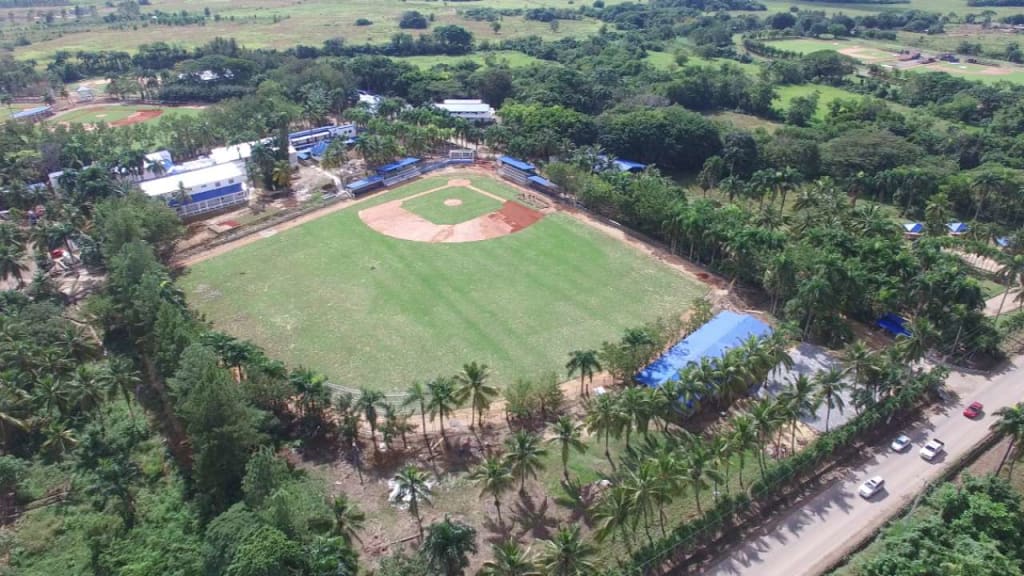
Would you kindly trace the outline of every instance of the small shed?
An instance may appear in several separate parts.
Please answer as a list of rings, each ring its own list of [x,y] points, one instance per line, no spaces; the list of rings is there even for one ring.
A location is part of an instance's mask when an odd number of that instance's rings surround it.
[[[93,90],[90,86],[84,85],[80,85],[75,92],[77,98],[79,102],[89,102],[95,100],[95,94]]]
[[[959,236],[964,234],[968,232],[969,228],[968,224],[961,222],[952,222],[947,224],[947,228],[951,236]]]
[[[914,239],[921,236],[924,231],[924,227],[922,223],[918,222],[909,222],[903,224],[904,234],[909,239]]]

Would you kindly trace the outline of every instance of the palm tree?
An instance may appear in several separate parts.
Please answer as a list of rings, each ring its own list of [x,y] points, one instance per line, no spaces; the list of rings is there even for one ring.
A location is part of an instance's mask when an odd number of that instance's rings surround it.
[[[386,397],[382,392],[368,389],[362,388],[355,404],[356,408],[362,412],[371,430],[371,436],[375,450],[377,449],[376,436],[375,436],[378,418],[378,406],[383,403]]]
[[[431,492],[426,474],[413,465],[407,465],[397,473],[394,479],[397,485],[398,497],[403,501],[407,499],[409,503],[409,510],[417,522],[420,540],[423,539],[422,519],[419,510],[419,506],[421,502],[429,504]]]
[[[173,194],[174,199],[180,207],[192,203],[191,190],[185,187],[182,181],[179,180],[178,187]]]
[[[331,507],[333,512],[334,522],[332,529],[333,534],[342,538],[347,544],[351,545],[352,541],[362,542],[358,534],[365,524],[366,515],[343,493],[335,497],[332,501]]]
[[[105,385],[108,399],[121,395],[128,406],[130,413],[132,409],[131,402],[136,388],[141,382],[139,375],[131,361],[123,356],[111,356],[97,376],[100,382]]]
[[[486,384],[489,374],[488,366],[484,364],[477,364],[475,361],[464,365],[461,372],[455,376],[455,380],[458,385],[457,393],[460,399],[460,403],[464,403],[467,399],[471,408],[471,420],[470,429],[474,428],[473,415],[477,416],[477,422],[482,422],[482,414],[489,407],[491,402],[498,394],[497,389]]]
[[[853,372],[853,382],[856,387],[870,390],[871,398],[875,400],[875,393],[871,384],[878,374],[878,360],[874,353],[861,339],[849,345],[844,349],[841,359],[847,373]]]
[[[492,555],[493,559],[485,562],[478,576],[541,576],[530,558],[529,550],[523,550],[515,540],[511,539],[492,545]]]
[[[924,317],[917,317],[912,320],[908,328],[911,333],[910,336],[899,336],[896,345],[900,354],[900,359],[907,365],[913,364],[925,357],[932,345],[937,339],[937,332],[932,323]]]
[[[814,382],[804,375],[800,375],[780,395],[780,400],[784,406],[791,421],[791,454],[795,453],[795,445],[796,425],[800,418],[814,414],[820,404],[820,398],[816,391]]]
[[[16,281],[19,288],[24,286],[23,274],[27,272],[28,268],[22,261],[23,253],[13,245],[0,245],[0,280],[5,280],[12,278]]]
[[[430,394],[430,399],[427,407],[430,411],[431,421],[438,416],[440,423],[440,432],[443,440],[447,445],[447,440],[444,428],[444,419],[449,416],[460,406],[460,402],[453,379],[445,377],[438,377],[427,384]]]
[[[613,533],[618,533],[626,547],[631,550],[633,545],[632,539],[635,526],[636,513],[633,507],[633,501],[630,490],[621,483],[612,487],[601,500],[597,506],[594,516],[597,521],[597,526],[595,535],[597,542],[602,543],[608,539]]]
[[[835,367],[831,367],[828,371],[817,373],[814,378],[815,384],[818,390],[816,400],[818,404],[824,403],[827,407],[826,418],[826,433],[829,431],[831,410],[837,409],[842,413],[845,408],[845,402],[843,394],[847,388],[844,373]]]
[[[566,365],[567,375],[571,378],[574,374],[579,373],[580,377],[580,396],[586,398],[589,394],[589,387],[585,387],[585,378],[592,384],[594,375],[602,370],[597,350],[575,350],[569,353],[570,358]]]
[[[5,381],[0,386],[0,446],[6,452],[12,430],[27,431],[28,425],[24,419],[19,416],[28,398],[27,394],[9,382]]]
[[[650,530],[651,514],[655,506],[664,501],[665,497],[663,491],[665,487],[661,479],[656,463],[652,460],[645,460],[634,470],[629,470],[623,484],[631,502],[631,507],[634,512],[639,514],[643,521],[645,532],[649,543],[653,545],[653,539]]]
[[[1024,440],[1024,403],[1019,403],[1013,406],[1002,407],[993,414],[999,418],[990,428],[995,432],[1006,436],[1009,440],[1007,449],[1000,461],[995,475],[1000,473],[1004,465],[1014,450],[1018,448]],[[1011,479],[1015,461],[1011,461],[1009,472]]]
[[[540,558],[540,562],[546,576],[588,576],[596,572],[595,566],[589,561],[595,554],[597,549],[582,540],[579,524],[575,524],[570,527],[562,527],[551,540],[544,540],[545,549]]]
[[[292,170],[291,166],[287,160],[278,160],[273,165],[271,176],[271,183],[278,189],[287,188],[291,182]]]
[[[612,463],[609,448],[609,439],[612,435],[618,438],[623,426],[623,418],[615,398],[610,394],[603,394],[588,402],[585,423],[588,432],[604,437],[605,455],[609,462]]]
[[[745,458],[748,451],[758,449],[758,434],[755,421],[751,415],[745,414],[738,414],[731,419],[730,424],[730,443],[739,456],[739,469],[738,476],[741,489],[745,488],[743,477],[743,472],[745,465]]]
[[[749,412],[758,440],[759,464],[763,478],[765,471],[765,463],[764,454],[772,435],[776,433],[779,427],[785,420],[784,416],[780,410],[780,402],[770,398],[765,398],[753,404]]]
[[[430,396],[429,390],[426,385],[420,381],[414,381],[406,391],[406,395],[402,404],[403,407],[418,405],[421,417],[421,423],[422,433],[425,439],[427,438],[426,419],[427,406]]]
[[[470,526],[457,521],[453,521],[446,515],[443,521],[434,523],[428,527],[428,534],[422,546],[422,553],[429,568],[427,573],[447,576],[461,576],[469,563],[468,555],[477,553],[476,530]]]
[[[506,440],[506,461],[513,475],[520,479],[520,493],[525,495],[525,482],[528,476],[536,477],[538,472],[544,468],[542,459],[548,452],[540,446],[540,438],[536,435],[524,430],[520,430]]]
[[[481,496],[490,495],[493,499],[497,513],[499,524],[503,524],[501,513],[501,496],[513,487],[514,479],[508,464],[504,459],[494,456],[489,456],[470,474],[469,478],[481,486]]]
[[[998,277],[1004,282],[1005,286],[1002,298],[995,317],[997,320],[1002,313],[1005,302],[1010,291],[1016,286],[1020,286],[1024,279],[1024,254],[1017,254],[1007,258],[998,272]]]
[[[581,430],[582,426],[574,423],[570,417],[562,415],[553,426],[555,436],[547,440],[548,444],[557,442],[559,444],[562,463],[563,465],[563,478],[567,484],[569,480],[568,469],[568,461],[571,450],[581,454],[586,452],[587,448],[586,444],[581,441]]]
[[[715,458],[706,442],[699,437],[695,437],[686,449],[686,453],[682,461],[682,481],[687,485],[694,495],[698,513],[703,515],[700,496],[703,489],[708,487],[708,480],[715,482],[721,482],[721,474],[712,466]]]

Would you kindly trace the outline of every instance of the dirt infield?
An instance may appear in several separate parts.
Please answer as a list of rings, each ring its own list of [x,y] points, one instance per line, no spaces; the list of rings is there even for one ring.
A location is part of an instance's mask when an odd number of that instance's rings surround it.
[[[117,127],[121,127],[144,122],[157,118],[163,114],[163,110],[156,109],[154,110],[141,110],[134,113],[130,116],[126,118],[112,122],[110,126]]]
[[[399,239],[432,243],[460,243],[487,240],[515,233],[532,225],[543,217],[543,213],[517,203],[503,200],[502,209],[457,224],[449,225],[435,224],[403,208],[402,204],[408,200],[454,187],[468,188],[490,197],[494,195],[476,188],[467,180],[453,179],[445,186],[426,191],[409,197],[385,203],[362,210],[357,215],[370,228],[382,234]]]

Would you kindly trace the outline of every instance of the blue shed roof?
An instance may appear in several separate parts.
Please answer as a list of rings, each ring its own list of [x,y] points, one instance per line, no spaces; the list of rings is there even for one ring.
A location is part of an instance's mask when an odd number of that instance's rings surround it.
[[[947,224],[947,228],[949,229],[951,233],[957,234],[961,234],[967,232],[969,228],[968,224],[960,222],[952,222]]]
[[[705,357],[720,358],[727,349],[737,346],[752,335],[764,337],[772,332],[771,327],[751,316],[724,310],[703,326],[676,344],[637,375],[636,380],[649,387],[658,387],[671,380],[678,380],[680,371],[691,363],[696,363]]]
[[[10,115],[10,118],[17,119],[27,118],[39,115],[44,114],[53,108],[50,106],[40,106],[19,111]]]
[[[996,237],[995,242],[999,247],[1004,248],[1011,246],[1013,242],[1011,238],[1003,236],[1004,237]]]
[[[421,160],[417,158],[408,157],[393,163],[382,166],[375,170],[380,174],[384,174],[396,171],[414,164]]]
[[[503,164],[507,164],[517,169],[525,171],[532,171],[536,168],[531,164],[527,162],[508,156],[501,156],[498,161]]]
[[[554,183],[540,176],[535,175],[529,177],[528,180],[533,183],[544,187],[552,189],[556,189],[557,187]]]
[[[379,184],[384,180],[381,176],[371,176],[364,179],[348,183],[345,188],[352,191],[356,191]]]
[[[921,223],[917,222],[910,222],[902,224],[906,233],[915,234],[919,234],[924,231],[924,227]]]
[[[648,165],[640,163],[621,159],[614,159],[613,163],[619,171],[626,172],[644,171]]]

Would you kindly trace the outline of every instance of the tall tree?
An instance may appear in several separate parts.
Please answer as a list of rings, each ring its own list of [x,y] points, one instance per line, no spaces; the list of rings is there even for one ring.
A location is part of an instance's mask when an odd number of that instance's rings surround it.
[[[427,528],[427,536],[421,548],[429,569],[429,573],[447,576],[461,576],[469,563],[468,555],[477,553],[476,530],[470,526],[460,522],[452,520],[446,515],[443,521],[432,524]]]
[[[514,481],[511,470],[503,458],[493,456],[489,456],[470,474],[469,478],[481,486],[481,496],[490,495],[493,499],[497,513],[499,524],[503,524],[501,513],[501,496],[513,486]]]
[[[461,372],[454,377],[459,387],[457,393],[462,404],[468,400],[471,411],[471,430],[474,426],[473,415],[477,417],[477,422],[482,422],[483,412],[488,409],[492,401],[498,394],[497,389],[487,384],[490,373],[487,364],[479,364],[475,361],[463,366]]]
[[[420,513],[420,503],[430,504],[431,491],[428,482],[427,476],[423,471],[412,465],[407,465],[394,476],[400,500],[408,500],[409,506],[409,512],[415,517],[419,533],[419,539],[423,539],[422,519]]]
[[[403,407],[414,406],[418,406],[421,417],[421,430],[425,440],[427,437],[426,420],[427,406],[430,399],[430,392],[426,384],[420,381],[414,381],[406,391],[405,397],[403,401]]]
[[[1003,467],[1015,450],[1019,450],[1019,446],[1024,442],[1024,403],[1019,403],[1013,406],[1006,406],[1001,408],[993,414],[999,419],[991,425],[991,430],[1005,436],[1008,441],[1007,449],[1004,453],[996,470],[996,476],[1000,473]],[[1009,474],[1012,479],[1013,468],[1016,458],[1010,462]]]
[[[586,408],[585,424],[589,432],[604,437],[605,453],[606,458],[611,462],[609,447],[609,439],[613,436],[618,438],[623,426],[623,418],[618,405],[614,396],[610,394],[602,394],[588,402]]]
[[[550,444],[557,443],[560,449],[561,460],[563,465],[563,478],[566,483],[569,483],[568,466],[568,462],[571,450],[581,454],[586,452],[586,444],[581,441],[581,425],[577,425],[569,416],[563,414],[554,424],[552,428],[554,435],[546,441]]]
[[[492,559],[484,562],[480,572],[480,576],[541,576],[530,557],[529,550],[524,550],[513,538],[492,545]]]
[[[578,373],[580,377],[580,396],[586,398],[589,394],[589,388],[585,386],[585,379],[592,383],[594,375],[602,370],[597,350],[575,350],[569,353],[569,360],[566,365],[568,377],[573,377],[573,375]]]
[[[829,432],[831,411],[837,408],[841,413],[845,408],[844,394],[847,388],[844,373],[839,369],[832,366],[829,370],[815,374],[814,379],[814,383],[817,390],[817,403],[823,403],[827,406],[826,417],[826,432]]]
[[[596,553],[595,548],[584,541],[581,535],[579,525],[573,525],[572,527],[561,527],[552,539],[544,541],[545,548],[540,558],[540,564],[544,569],[544,573],[548,576],[586,576],[595,573],[596,567],[590,560]]]
[[[331,505],[334,522],[332,528],[333,534],[342,538],[346,542],[351,545],[352,541],[362,542],[358,534],[365,524],[366,516],[359,508],[346,494],[342,493],[332,498]]]
[[[378,409],[384,401],[385,397],[383,393],[379,391],[362,388],[359,396],[356,400],[356,408],[362,412],[371,430],[371,437],[374,447],[374,451],[378,448],[376,440],[376,432],[378,421]]]
[[[537,435],[521,429],[506,440],[506,461],[511,471],[520,480],[520,493],[525,495],[525,483],[528,476],[536,478],[538,471],[544,468],[543,458],[547,453],[545,449],[540,446],[540,439]]]
[[[791,454],[795,454],[795,442],[797,423],[801,418],[813,415],[820,404],[820,397],[816,389],[815,382],[804,375],[800,375],[778,396],[790,420],[791,426]]]
[[[430,399],[427,405],[431,415],[431,421],[436,417],[439,418],[440,428],[440,432],[443,440],[447,445],[447,438],[445,434],[444,423],[444,419],[452,414],[461,404],[455,383],[453,379],[446,377],[437,377],[428,384],[428,388],[430,392]]]

